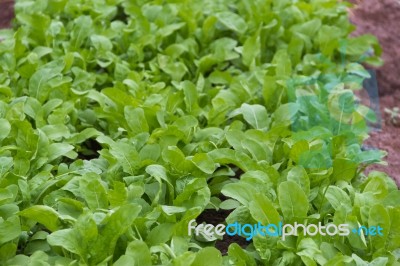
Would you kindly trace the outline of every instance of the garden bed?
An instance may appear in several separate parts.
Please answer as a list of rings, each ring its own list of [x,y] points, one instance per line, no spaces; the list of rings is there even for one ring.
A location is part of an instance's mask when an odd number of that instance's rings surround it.
[[[375,37],[349,38],[352,26],[348,19],[347,6],[340,3],[322,4],[317,1],[274,1],[262,7],[253,2],[237,2],[228,7],[211,0],[202,5],[190,0],[187,5],[155,2],[139,4],[130,1],[110,0],[101,5],[96,2],[51,1],[37,7],[34,1],[20,0],[17,10],[19,30],[12,34],[6,30],[0,48],[0,91],[1,193],[2,197],[0,233],[0,263],[23,264],[33,263],[143,265],[276,265],[362,265],[370,262],[381,265],[399,265],[400,192],[394,182],[383,173],[369,171],[377,169],[387,173],[399,183],[399,129],[390,122],[383,108],[394,108],[399,98],[394,90],[381,98],[382,127],[374,130],[367,142],[363,143],[373,116],[353,95],[368,75],[361,63],[379,64],[380,49]],[[214,226],[225,222],[229,224],[294,224],[335,226],[343,224],[350,226],[347,235],[313,234],[305,231],[281,238],[278,234],[248,236],[219,239],[205,229],[199,236],[191,225],[194,220]],[[357,231],[360,225],[384,227],[386,238],[375,238]],[[383,154],[375,148],[387,151],[389,167],[371,166],[365,174],[358,171],[362,166],[380,162]],[[0,26],[9,28],[12,15],[11,1],[3,1],[5,14]]]

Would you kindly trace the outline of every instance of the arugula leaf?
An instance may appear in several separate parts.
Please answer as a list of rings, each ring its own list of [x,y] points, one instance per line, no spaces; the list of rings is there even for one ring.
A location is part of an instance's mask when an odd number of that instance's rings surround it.
[[[289,223],[291,221],[306,218],[309,208],[308,201],[306,195],[299,185],[292,181],[285,181],[280,184],[278,188],[278,195],[280,207],[283,215],[285,219],[285,222]]]
[[[52,231],[55,231],[59,229],[61,225],[59,215],[55,210],[50,207],[46,206],[45,206],[36,205],[29,208],[23,210],[18,214],[21,216],[37,221],[42,224],[47,228]]]

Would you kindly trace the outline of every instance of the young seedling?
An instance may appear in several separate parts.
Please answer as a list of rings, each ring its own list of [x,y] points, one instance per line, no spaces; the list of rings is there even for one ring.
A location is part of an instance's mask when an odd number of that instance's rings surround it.
[[[392,108],[394,109],[385,108],[385,113],[386,113],[390,115],[390,120],[389,120],[394,126],[399,127],[400,125],[400,109],[397,107]]]

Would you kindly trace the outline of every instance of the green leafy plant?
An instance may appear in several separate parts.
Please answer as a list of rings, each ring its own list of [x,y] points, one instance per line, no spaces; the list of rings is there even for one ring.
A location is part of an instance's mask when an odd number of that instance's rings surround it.
[[[16,16],[13,29],[0,31],[0,177],[0,261],[7,265],[41,264],[46,265],[307,265],[399,265],[399,250],[400,192],[388,176],[377,172],[365,176],[361,171],[367,165],[380,162],[385,154],[380,151],[363,151],[361,147],[368,134],[367,120],[374,120],[373,112],[356,102],[353,91],[361,88],[362,82],[368,75],[361,63],[379,65],[381,50],[375,37],[369,35],[353,38],[348,37],[354,28],[348,21],[347,12],[348,3],[329,0],[295,1],[283,0],[229,1],[205,1],[43,0],[39,1],[19,0],[15,4]],[[188,235],[188,223],[209,209],[232,209],[226,221],[255,222],[289,222],[381,225],[386,230],[383,237],[313,237],[293,236],[284,241],[276,238],[256,238],[245,248],[232,243],[224,255],[214,247],[215,238],[201,239]]]

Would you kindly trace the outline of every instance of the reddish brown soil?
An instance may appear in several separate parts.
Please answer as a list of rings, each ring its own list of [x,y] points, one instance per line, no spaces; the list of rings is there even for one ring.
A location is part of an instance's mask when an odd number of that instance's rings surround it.
[[[366,145],[384,150],[388,153],[387,157],[385,158],[388,163],[388,166],[375,165],[368,168],[368,172],[372,170],[376,170],[383,171],[396,180],[399,187],[400,185],[400,128],[393,125],[390,120],[390,115],[384,112],[385,107],[391,109],[394,107],[400,107],[400,91],[396,91],[390,95],[383,96],[380,100],[381,109],[381,113],[383,117],[382,130],[380,131],[376,131],[371,133],[371,137],[367,140]],[[400,118],[398,121],[400,122]]]
[[[399,32],[400,24],[400,0],[354,0],[350,2],[355,3],[355,7],[350,12],[352,22],[358,27],[354,34],[357,35],[368,33],[377,36],[383,49],[383,57],[385,64],[377,72],[378,85],[381,96],[380,100],[381,112],[383,117],[382,130],[371,133],[371,138],[367,141],[367,145],[387,151],[388,155],[386,158],[389,166],[373,166],[368,168],[368,171],[373,170],[378,170],[383,171],[395,179],[400,187],[400,128],[393,125],[390,121],[390,115],[384,112],[384,108],[400,107],[400,48],[399,50],[400,38]]]
[[[400,51],[399,47],[400,41],[400,36],[399,32],[400,24],[400,0],[354,0],[350,2],[356,3],[351,12],[351,20],[357,27],[355,35],[370,33],[378,37],[383,49],[383,58],[385,62],[384,66],[378,70],[378,78],[381,94],[389,94],[394,90],[400,90],[400,80],[399,76],[400,66]]]
[[[0,0],[0,28],[6,28],[11,26],[11,21],[14,16],[13,5],[13,1],[11,0]]]

